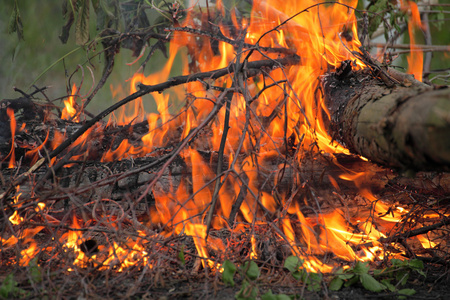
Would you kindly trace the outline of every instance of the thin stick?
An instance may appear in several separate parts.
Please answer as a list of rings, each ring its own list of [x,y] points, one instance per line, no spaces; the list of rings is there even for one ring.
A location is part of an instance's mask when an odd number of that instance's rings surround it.
[[[229,131],[229,123],[231,102],[233,94],[229,92],[229,94],[225,96],[227,102],[226,107],[225,113],[225,117],[223,129],[223,134],[221,140],[218,156],[218,161],[216,173],[218,175],[222,172],[224,149],[226,144],[228,129]],[[217,202],[218,196],[219,191],[225,180],[221,182],[219,175],[217,177],[213,194],[211,204],[206,220],[207,227],[205,241],[207,240],[209,233],[214,210]]]
[[[440,51],[445,52],[450,51],[450,46],[444,45],[428,45],[419,44],[415,45],[416,48],[420,48],[423,52],[425,50]],[[403,49],[410,49],[410,45],[408,44],[399,44],[379,43],[375,43],[370,45],[373,47],[382,48]]]
[[[412,237],[426,233],[444,226],[450,224],[450,218],[448,217],[443,217],[443,219],[439,222],[432,225],[426,226],[424,226],[420,228],[412,230],[386,238],[380,238],[379,242],[386,243],[390,243],[395,241],[404,239]]]

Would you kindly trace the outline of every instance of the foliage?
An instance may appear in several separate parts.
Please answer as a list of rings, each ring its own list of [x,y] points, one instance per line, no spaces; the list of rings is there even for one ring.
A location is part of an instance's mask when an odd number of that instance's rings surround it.
[[[316,292],[321,290],[322,275],[318,273],[309,272],[302,267],[304,261],[295,256],[289,256],[285,262],[284,267],[289,270],[294,278],[301,281],[305,284],[308,291],[316,291]]]
[[[186,264],[185,257],[184,248],[185,248],[184,244],[178,254],[178,258],[183,266]]]
[[[246,261],[239,269],[239,273],[243,279],[242,284],[240,290],[236,293],[235,298],[238,300],[252,300],[257,298],[260,293],[257,281],[260,276],[260,270],[257,264],[253,261]],[[234,263],[226,259],[222,266],[223,271],[222,275],[222,279],[224,283],[233,287],[235,284],[234,277],[237,270],[238,270]],[[292,298],[288,296],[283,294],[273,294],[271,290],[260,296],[262,300],[287,300]]]
[[[15,32],[16,32],[19,40],[23,39],[23,25],[22,20],[17,2],[17,0],[15,0],[13,10],[11,15],[10,18],[8,29],[8,33],[11,34]]]
[[[242,286],[240,290],[234,297],[238,300],[246,300],[255,299],[258,294],[258,288],[256,284],[256,280],[257,280],[260,274],[259,269],[257,265],[254,261],[248,261],[239,269],[241,276],[245,278],[243,279]]]
[[[236,272],[236,267],[231,261],[227,260],[223,263],[223,268],[222,279],[224,283],[229,285],[233,287],[235,284],[233,278]]]
[[[391,1],[387,0],[381,0],[379,1],[373,1],[368,5],[367,10],[369,14],[369,23],[368,32],[370,37],[375,32],[382,23],[384,27],[385,31],[385,37],[387,41],[389,39],[388,34],[390,28],[395,28],[398,32],[402,32],[399,24],[405,20],[405,13],[398,9],[397,5]],[[386,16],[389,16],[388,21]]]
[[[352,267],[344,271],[342,268],[335,273],[334,277],[329,284],[329,291],[339,291],[344,287],[348,287],[359,283],[363,288],[369,291],[378,293],[387,290],[397,294],[399,299],[415,294],[416,290],[408,288],[398,288],[405,285],[410,275],[414,273],[425,276],[423,270],[424,266],[422,261],[415,259],[407,260],[391,259],[391,266],[381,269],[377,269],[372,272],[368,263],[358,262]],[[236,293],[235,298],[239,300],[246,300],[255,299],[259,296],[264,300],[277,300],[294,299],[295,295],[290,296],[283,294],[273,294],[271,290],[260,296],[259,286],[257,282],[260,276],[260,270],[254,261],[247,261],[241,267],[237,268],[235,264],[228,260],[223,263],[222,270],[222,281],[233,288],[235,284],[234,278],[237,270],[243,279],[240,290]],[[322,289],[321,285],[323,281],[322,275],[317,273],[307,271],[303,266],[303,261],[295,256],[289,256],[285,261],[284,266],[291,274],[295,279],[301,281],[309,292],[318,292]]]
[[[13,274],[12,273],[7,275],[5,279],[3,281],[0,287],[0,297],[3,299],[8,299],[15,298],[24,297],[28,294],[27,293],[26,291],[18,287],[17,288],[18,283],[14,278]]]
[[[37,263],[37,257],[34,257],[29,263],[29,268],[30,280],[35,283],[38,283],[42,281],[42,272],[41,268]]]
[[[0,286],[0,298],[3,299],[19,298],[28,297],[30,293],[22,288],[18,287],[19,283],[14,279],[14,275],[10,272],[4,279]],[[42,271],[41,267],[37,263],[37,257],[31,260],[28,265],[29,279],[30,283],[38,283],[42,282]]]
[[[413,295],[416,291],[413,289],[398,289],[398,286],[402,286],[406,284],[407,280],[412,272],[416,272],[424,277],[425,275],[423,271],[424,266],[422,261],[415,259],[402,261],[397,259],[392,259],[390,267],[378,270],[374,270],[373,276],[369,274],[369,268],[368,263],[357,262],[354,267],[351,268],[344,271],[342,269],[336,272],[335,276],[330,283],[329,289],[333,291],[339,291],[343,286],[347,287],[359,282],[366,289],[373,292],[380,292],[387,289],[400,295],[400,298],[407,295]],[[394,281],[395,285],[391,282]]]
[[[407,260],[392,259],[390,267],[380,270],[374,270],[374,276],[381,279],[381,283],[385,285],[390,292],[396,292],[401,295],[411,295],[415,294],[415,290],[407,288],[403,289],[398,289],[397,286],[404,286],[409,278],[411,273],[417,273],[420,275],[425,277],[425,273],[423,272],[424,266],[423,262],[417,259]],[[394,285],[392,284],[392,280],[397,283]]]

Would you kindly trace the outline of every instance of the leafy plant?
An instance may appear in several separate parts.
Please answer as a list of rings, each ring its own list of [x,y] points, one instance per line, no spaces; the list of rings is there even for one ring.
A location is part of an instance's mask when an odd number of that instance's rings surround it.
[[[381,281],[391,292],[395,292],[401,295],[408,296],[415,294],[416,290],[407,288],[402,289],[398,289],[399,286],[403,286],[406,284],[409,277],[411,273],[415,272],[425,277],[426,276],[423,270],[424,267],[423,262],[417,259],[407,260],[392,259],[390,267],[380,270],[374,270],[374,276],[382,278]],[[391,283],[393,281],[397,283],[395,285]],[[401,298],[405,298],[402,296],[398,297]]]
[[[261,296],[261,299],[264,300],[288,300],[295,299],[295,296],[288,296],[284,294],[273,294],[271,290],[268,291],[268,292]]]
[[[3,281],[0,287],[0,297],[3,299],[7,299],[23,297],[27,296],[27,292],[21,288],[17,287],[18,283],[14,278],[12,273],[8,275],[7,275],[5,279]]]
[[[309,272],[302,267],[304,261],[295,256],[289,256],[285,262],[284,267],[289,270],[294,278],[301,281],[306,284],[307,291],[320,291],[321,289],[322,276],[319,273]]]
[[[238,300],[246,300],[255,299],[258,294],[258,288],[255,281],[257,280],[260,275],[259,269],[257,265],[254,261],[246,261],[240,269],[240,273],[244,278],[241,289],[234,297]]]
[[[178,254],[178,258],[183,266],[186,264],[184,250],[185,247],[184,244]]]
[[[376,1],[373,1],[368,5],[367,10],[369,13],[369,22],[368,32],[370,36],[375,32],[382,22],[385,30],[385,37],[387,41],[388,39],[387,34],[390,28],[395,28],[399,33],[401,30],[399,23],[404,21],[405,17],[405,13],[397,8],[395,4],[390,1],[386,0],[380,0]]]
[[[15,0],[13,10],[9,20],[8,33],[10,34],[16,32],[19,40],[23,39],[23,25],[22,20],[17,2],[17,0]]]
[[[354,267],[344,271],[341,270],[337,272],[338,274],[330,283],[329,289],[335,291],[340,290],[343,286],[347,287],[352,285],[358,282],[360,282],[365,289],[375,292],[379,292],[386,289],[387,287],[376,280],[373,276],[369,274],[369,267],[367,262],[363,263],[358,261]]]
[[[421,275],[425,276],[423,269],[423,262],[416,259],[404,261],[392,258],[390,267],[374,271],[373,276],[369,274],[369,268],[368,263],[357,262],[354,267],[344,271],[341,269],[329,284],[329,289],[333,291],[339,291],[343,286],[347,287],[360,282],[365,289],[375,292],[380,292],[387,289],[392,292],[398,293],[400,298],[409,295],[415,294],[415,289],[398,289],[399,286],[403,286],[407,281],[412,272],[416,272]],[[395,279],[395,285],[391,282]]]
[[[239,291],[236,293],[235,298],[238,300],[252,300],[257,298],[260,293],[257,282],[257,280],[260,276],[260,271],[258,265],[253,261],[247,261],[239,268],[239,272],[243,278],[242,285]],[[234,276],[237,270],[238,270],[234,263],[226,259],[222,266],[223,270],[222,277],[223,282],[233,287],[235,285]],[[261,299],[266,300],[287,300],[292,298],[288,296],[283,294],[273,294],[271,290],[261,296]]]
[[[236,272],[236,267],[231,261],[227,260],[223,263],[223,268],[222,279],[225,284],[228,284],[233,287],[235,284],[234,280],[233,279],[234,275]]]
[[[27,297],[30,293],[25,290],[18,287],[18,282],[14,278],[13,273],[8,274],[1,284],[0,287],[0,299],[6,299]],[[42,271],[41,267],[37,263],[37,258],[34,258],[29,262],[28,267],[30,282],[38,283],[42,282]]]
[[[34,257],[29,263],[29,269],[31,280],[36,283],[40,283],[42,280],[42,272],[41,268],[37,263],[37,257]]]

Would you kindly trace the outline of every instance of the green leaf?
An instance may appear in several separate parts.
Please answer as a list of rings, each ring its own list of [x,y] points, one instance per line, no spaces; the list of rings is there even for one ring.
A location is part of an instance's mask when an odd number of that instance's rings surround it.
[[[404,261],[397,259],[393,259],[395,258],[391,259],[391,261],[392,265],[398,267],[402,267],[406,265]]]
[[[329,286],[329,290],[333,291],[337,291],[341,289],[345,281],[338,277],[336,277],[330,282]]]
[[[290,256],[285,260],[284,267],[287,269],[292,273],[297,271],[300,265],[302,265],[302,263],[300,259],[298,257],[294,256]]]
[[[414,269],[423,270],[424,268],[424,266],[423,261],[417,259],[413,259],[409,261],[409,266]]]
[[[304,276],[302,275],[304,275],[302,271],[294,271],[296,272],[292,272],[291,275],[292,275],[294,279],[298,280],[302,280]]]
[[[2,283],[2,284],[0,287],[0,295],[1,297],[7,299],[11,293],[11,296],[16,288],[17,282],[14,280],[12,272],[11,274],[8,274]]]
[[[256,280],[259,277],[260,273],[259,269],[257,265],[254,261],[249,261],[251,262],[246,262],[244,265],[244,270],[248,270],[246,271],[246,275],[252,280]]]
[[[363,263],[358,261],[353,269],[354,273],[357,274],[367,274],[370,268],[368,265],[368,263]]]
[[[235,284],[233,278],[236,271],[236,267],[231,261],[227,260],[223,263],[223,268],[222,279],[225,284],[228,284],[233,287]]]
[[[183,245],[181,250],[179,251],[178,255],[178,259],[181,261],[182,265],[185,265],[186,261],[185,263],[184,247],[184,245]]]
[[[340,274],[338,275],[337,275],[340,279],[347,280],[352,278],[356,275],[354,274]]]
[[[370,291],[377,292],[379,292],[387,288],[385,286],[376,280],[375,278],[368,274],[361,274],[360,276],[360,280],[364,288]]]
[[[434,26],[435,24],[440,32],[442,29],[443,24],[444,26],[445,20],[445,16],[442,10],[442,8],[440,8],[440,12],[438,14],[437,12],[436,19],[437,17],[437,22],[434,22]]]
[[[277,296],[276,294],[276,299],[279,300],[290,300],[294,299],[285,294],[278,294]]]
[[[388,269],[386,268],[382,269],[375,269],[373,272],[374,276],[379,276],[384,274]]]
[[[278,300],[277,295],[274,295],[270,289],[268,292],[261,296],[261,299],[264,300]]]
[[[426,277],[426,274],[421,270],[415,270],[416,272],[425,277]]]
[[[82,45],[86,44],[89,40],[89,10],[90,4],[89,0],[81,0],[81,3],[77,11],[78,12],[76,20],[75,34],[76,36],[76,42],[78,45]]]
[[[36,283],[40,283],[42,280],[42,274],[40,266],[37,263],[37,257],[34,257],[29,263],[30,270],[31,280]]]
[[[352,285],[356,283],[357,281],[358,283],[359,276],[355,276],[353,277],[349,280],[350,281],[345,282],[344,286],[347,287]]]
[[[368,32],[369,30],[369,35],[372,35],[377,29],[383,20],[383,15],[384,17],[383,11],[386,9],[387,5],[387,0],[380,0],[373,2],[373,3],[369,8],[368,10],[369,14],[369,25]]]
[[[26,291],[22,289],[17,287],[18,283],[14,278],[12,272],[5,277],[0,287],[0,298],[7,299],[13,298],[26,297],[29,293]]]
[[[396,279],[398,282],[398,284],[403,285],[407,282],[407,280],[409,277],[409,271],[405,270],[401,270],[396,273]]]
[[[59,38],[63,44],[67,43],[67,41],[69,37],[70,29],[72,26],[74,22],[74,15],[72,11],[71,11],[65,25],[62,27],[62,31],[59,37]]]
[[[100,29],[111,28],[116,28],[118,24],[117,23],[119,19],[120,18],[116,18],[114,12],[118,12],[117,11],[115,4],[120,5],[116,2],[114,2],[114,3],[110,5],[104,0],[96,0],[94,1],[99,1],[98,6],[94,6],[95,11],[97,19],[97,29],[102,30]]]
[[[279,294],[277,295],[273,294],[271,290],[268,291],[268,292],[261,296],[261,299],[264,300],[291,300],[291,297],[288,296],[284,294]]]
[[[17,0],[14,3],[14,5],[12,13],[10,17],[8,28],[8,33],[10,34],[16,32],[19,40],[23,39],[23,25],[22,20],[17,2]]]
[[[236,299],[239,300],[255,300],[258,292],[258,288],[256,286],[252,286],[247,280],[244,280],[242,284],[242,286],[240,290],[235,296]]]
[[[409,289],[408,288],[404,289],[398,290],[398,293],[402,295],[405,295],[410,296],[415,294],[417,292],[413,289]]]
[[[391,279],[384,279],[380,281],[382,282],[381,283],[387,287],[389,291],[394,292],[397,290],[395,286],[392,284],[390,282]]]
[[[305,276],[307,281],[308,282],[306,282],[308,286],[307,287],[309,291],[316,291],[316,292],[321,290],[321,286],[322,278],[321,274],[312,272],[310,272],[308,277]],[[305,270],[305,274],[309,274],[306,272]]]
[[[100,4],[102,8],[106,14],[106,15],[112,19],[116,18],[115,17],[114,13],[113,13],[105,2],[105,0],[101,0]]]

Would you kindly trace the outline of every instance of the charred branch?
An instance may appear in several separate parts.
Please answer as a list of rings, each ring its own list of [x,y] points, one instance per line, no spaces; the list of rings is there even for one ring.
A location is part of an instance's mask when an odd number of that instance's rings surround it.
[[[215,40],[224,42],[234,46],[239,47],[240,42],[229,38],[222,34],[220,30],[215,34],[210,32],[188,27],[176,27],[172,28],[167,28],[166,31],[174,32],[174,31],[191,33],[196,35],[201,36],[207,37]],[[266,47],[245,43],[243,43],[243,47],[249,49],[255,49],[269,53],[295,54],[296,50],[286,48],[278,47]]]

